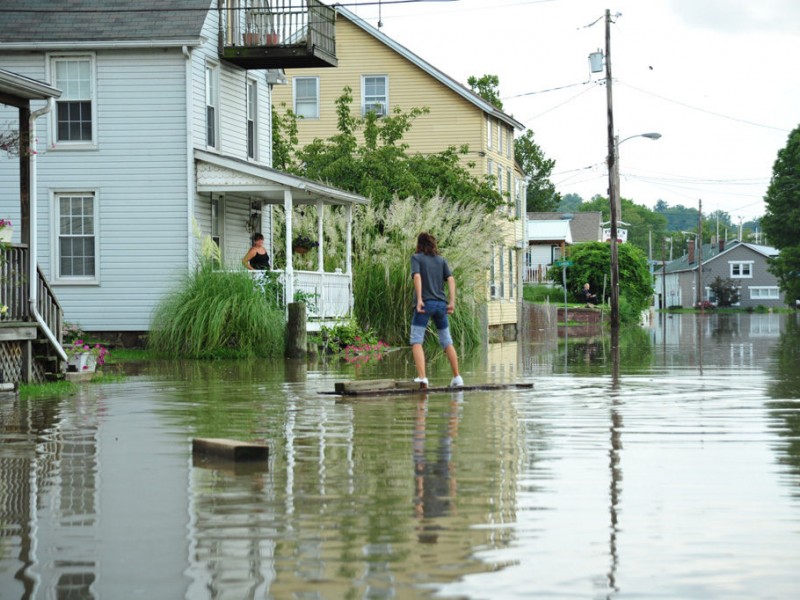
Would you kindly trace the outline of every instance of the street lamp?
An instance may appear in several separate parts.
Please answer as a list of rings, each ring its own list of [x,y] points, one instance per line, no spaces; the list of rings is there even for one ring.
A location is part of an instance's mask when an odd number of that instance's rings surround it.
[[[619,194],[620,186],[619,163],[619,145],[632,138],[641,137],[656,140],[660,139],[662,135],[656,132],[649,132],[629,136],[620,140],[618,136],[615,136],[614,141],[615,160],[613,161],[614,169],[614,185],[616,189],[616,197],[617,201],[616,206],[616,217],[618,224],[621,219],[621,198]]]

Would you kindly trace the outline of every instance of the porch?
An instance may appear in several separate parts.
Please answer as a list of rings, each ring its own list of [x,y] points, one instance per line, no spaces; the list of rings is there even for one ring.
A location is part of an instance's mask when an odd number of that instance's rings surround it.
[[[220,3],[219,14],[220,23],[219,38],[220,58],[246,69],[306,68],[313,67],[334,67],[338,65],[335,50],[335,10],[316,0],[228,0]]]

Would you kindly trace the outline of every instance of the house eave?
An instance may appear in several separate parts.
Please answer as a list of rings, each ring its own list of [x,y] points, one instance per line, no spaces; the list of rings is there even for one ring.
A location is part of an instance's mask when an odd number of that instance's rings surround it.
[[[167,48],[198,47],[203,43],[202,39],[196,38],[152,40],[99,40],[77,41],[68,40],[62,41],[28,42],[2,42],[3,51],[56,51],[89,50]]]

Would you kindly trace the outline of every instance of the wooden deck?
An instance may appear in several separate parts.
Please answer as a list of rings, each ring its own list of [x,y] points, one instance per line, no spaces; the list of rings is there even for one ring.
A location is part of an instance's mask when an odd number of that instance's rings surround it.
[[[430,387],[411,381],[386,380],[365,380],[342,382],[336,382],[332,392],[319,392],[322,394],[344,396],[375,396],[409,394],[452,393],[467,391],[486,391],[506,389],[532,389],[533,383],[493,384],[489,383],[452,387],[446,386]]]

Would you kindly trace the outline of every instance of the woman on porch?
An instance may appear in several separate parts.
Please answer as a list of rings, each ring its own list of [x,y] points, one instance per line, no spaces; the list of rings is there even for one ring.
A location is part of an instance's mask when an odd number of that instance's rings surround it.
[[[269,256],[264,246],[264,235],[256,232],[253,236],[253,241],[251,247],[242,260],[242,262],[248,270],[269,270],[270,266]]]

